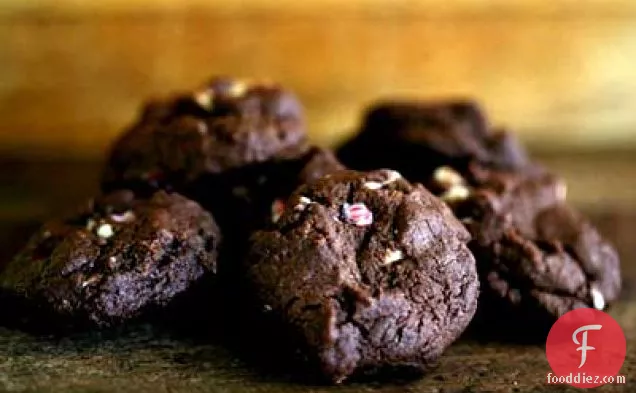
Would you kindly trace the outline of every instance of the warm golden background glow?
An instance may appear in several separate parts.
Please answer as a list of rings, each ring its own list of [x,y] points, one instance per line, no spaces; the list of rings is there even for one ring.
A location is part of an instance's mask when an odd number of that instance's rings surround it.
[[[109,142],[131,120],[144,98],[195,86],[213,74],[229,74],[246,77],[263,77],[278,80],[295,90],[306,105],[313,139],[322,145],[338,141],[357,125],[361,108],[376,98],[395,96],[419,97],[470,96],[481,100],[495,122],[507,125],[535,148],[636,146],[636,1],[628,0],[549,1],[541,0],[380,1],[304,0],[183,1],[131,0],[82,1],[74,0],[0,0],[0,154],[100,158]]]

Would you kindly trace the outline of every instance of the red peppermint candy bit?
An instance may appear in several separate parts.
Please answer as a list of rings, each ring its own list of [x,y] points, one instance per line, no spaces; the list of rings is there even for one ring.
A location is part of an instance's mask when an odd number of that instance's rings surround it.
[[[349,223],[353,224],[357,226],[367,226],[372,224],[373,220],[373,215],[371,211],[362,203],[358,203],[350,204],[345,203],[342,207],[342,211],[345,221]]]
[[[285,208],[285,205],[283,201],[279,199],[277,199],[272,203],[271,210],[271,219],[273,223],[275,223],[279,220],[283,213]]]

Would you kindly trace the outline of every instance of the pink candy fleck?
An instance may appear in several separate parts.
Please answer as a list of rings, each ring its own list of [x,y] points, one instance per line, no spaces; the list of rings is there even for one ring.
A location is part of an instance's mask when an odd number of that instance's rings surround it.
[[[345,203],[342,207],[342,212],[345,221],[351,224],[358,226],[367,226],[373,224],[373,215],[371,211],[362,203],[358,203],[350,204]]]
[[[275,223],[279,220],[282,215],[285,208],[285,205],[283,201],[279,199],[277,199],[272,203],[271,210],[271,218],[273,223]]]

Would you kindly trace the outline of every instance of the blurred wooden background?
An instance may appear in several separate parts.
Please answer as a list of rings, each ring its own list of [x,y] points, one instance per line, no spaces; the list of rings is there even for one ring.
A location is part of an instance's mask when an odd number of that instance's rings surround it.
[[[216,73],[277,79],[295,90],[306,105],[313,139],[322,145],[339,141],[357,125],[361,108],[378,97],[422,97],[471,96],[481,99],[495,123],[507,125],[535,148],[636,147],[636,2],[632,0],[553,1],[549,0],[460,0],[456,1],[360,0],[248,0],[238,1],[200,0],[107,0],[96,2],[73,0],[0,0],[0,155],[95,158],[135,115],[142,99],[194,86]]]

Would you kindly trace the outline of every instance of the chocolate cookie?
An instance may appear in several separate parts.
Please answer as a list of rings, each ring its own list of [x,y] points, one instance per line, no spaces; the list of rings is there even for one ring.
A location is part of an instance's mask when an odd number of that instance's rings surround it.
[[[293,342],[318,373],[336,384],[357,372],[400,366],[422,370],[435,361],[462,332],[472,318],[477,303],[478,283],[473,257],[466,246],[470,236],[447,207],[420,185],[411,185],[395,171],[380,170],[367,173],[348,171],[336,172],[298,189],[289,200],[282,216],[272,229],[257,232],[252,236],[250,252],[246,260],[246,278],[255,302],[278,327],[279,339]]]
[[[215,220],[197,204],[179,195],[159,191],[147,200],[136,199],[131,191],[118,191],[92,201],[77,214],[67,218],[48,222],[32,237],[24,249],[0,274],[0,287],[4,295],[3,316],[14,318],[10,323],[36,325],[43,329],[99,327],[111,327],[138,320],[179,318],[175,312],[193,305],[185,299],[205,282],[212,281],[216,273],[217,250],[221,238]],[[207,298],[197,298],[197,307],[206,308]]]
[[[477,321],[486,324],[489,331],[507,330],[510,334],[521,334],[520,330],[531,330],[534,335],[544,338],[547,331],[558,317],[571,310],[582,307],[593,307],[602,310],[618,297],[621,285],[619,259],[616,251],[579,212],[565,204],[566,188],[561,180],[549,174],[536,176],[485,169],[474,163],[463,176],[448,167],[437,169],[434,178],[440,187],[447,190],[441,194],[474,237],[469,245],[477,260],[477,267],[482,283],[482,294]],[[496,320],[497,327],[505,329],[493,329]]]
[[[473,239],[469,245],[476,258],[483,290],[476,319],[483,322],[487,332],[515,334],[517,340],[523,338],[519,330],[527,330],[544,340],[546,331],[559,316],[572,309],[585,306],[604,307],[618,296],[620,285],[619,261],[616,252],[580,214],[565,204],[565,184],[541,166],[529,160],[527,154],[513,136],[504,132],[492,131],[483,114],[474,103],[449,101],[437,103],[416,102],[379,104],[369,111],[360,134],[341,149],[339,154],[345,163],[355,168],[391,167],[401,171],[409,180],[421,182],[448,203],[470,231]]]
[[[483,113],[477,104],[470,101],[457,100],[436,102],[391,102],[379,103],[369,109],[364,119],[360,132],[339,150],[338,155],[344,164],[352,168],[366,170],[387,167],[397,169],[412,181],[426,181],[430,175],[437,167],[445,165],[457,168],[463,168],[470,162],[478,162],[485,166],[509,170],[529,170],[533,167],[528,160],[527,155],[513,136],[502,130],[492,131]]]
[[[202,192],[195,187],[204,176],[224,173],[233,169],[264,162],[284,151],[288,154],[305,152],[305,127],[301,106],[293,94],[274,84],[252,84],[228,78],[216,78],[197,92],[181,94],[169,99],[150,103],[144,109],[139,119],[114,145],[111,151],[103,178],[103,188],[107,190],[129,187],[134,189],[145,188],[171,188],[187,195]]]

